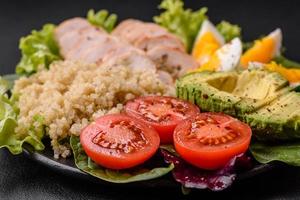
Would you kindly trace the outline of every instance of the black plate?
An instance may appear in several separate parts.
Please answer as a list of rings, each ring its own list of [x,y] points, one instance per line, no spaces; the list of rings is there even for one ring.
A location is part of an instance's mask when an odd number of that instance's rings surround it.
[[[151,180],[132,183],[121,184],[111,183],[94,177],[78,169],[75,165],[73,158],[69,158],[65,159],[62,158],[58,159],[53,159],[53,152],[51,147],[47,144],[44,151],[40,152],[33,151],[30,147],[25,145],[24,150],[24,154],[29,158],[62,174],[93,182],[107,185],[111,185],[131,187],[153,188],[154,187],[176,187],[181,186],[173,180],[170,173],[167,175],[160,178]],[[262,173],[271,170],[278,165],[275,163],[270,163],[268,164],[255,164],[252,169],[244,172],[237,175],[236,181],[241,181],[241,180],[250,178]]]

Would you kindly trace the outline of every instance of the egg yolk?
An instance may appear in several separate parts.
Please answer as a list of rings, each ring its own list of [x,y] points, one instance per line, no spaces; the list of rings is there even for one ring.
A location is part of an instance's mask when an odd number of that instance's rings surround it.
[[[192,52],[192,56],[197,59],[197,60],[200,64],[201,65],[208,61],[214,52],[221,47],[221,45],[216,38],[212,32],[207,32],[203,34],[196,42]]]
[[[276,46],[274,39],[270,37],[266,37],[261,40],[259,40],[255,41],[255,45],[245,52],[241,58],[241,64],[243,67],[247,67],[248,63],[251,62],[256,62],[267,63],[271,61],[274,55],[275,50]]]
[[[270,62],[272,63],[267,64],[264,66],[267,70],[272,71],[278,72],[279,73],[284,77],[291,83],[296,83],[300,82],[300,69],[295,69],[291,68],[291,69],[286,68],[281,65],[274,62]]]
[[[220,60],[217,54],[215,54],[217,53],[213,54],[210,60],[198,68],[196,71],[218,71],[218,70],[220,67]]]

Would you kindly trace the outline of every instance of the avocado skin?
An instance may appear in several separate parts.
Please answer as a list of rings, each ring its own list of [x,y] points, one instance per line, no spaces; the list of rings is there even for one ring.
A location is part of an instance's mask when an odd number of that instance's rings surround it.
[[[196,76],[196,78],[210,78],[208,77],[214,74],[211,72],[203,72],[199,73],[193,73],[186,75],[180,79],[176,81],[176,91],[177,97],[187,100],[199,106],[201,111],[220,112],[235,116],[236,112],[234,105],[237,102],[241,99],[226,94],[225,92],[219,92],[215,87],[210,87],[207,83],[203,82],[194,82],[192,79],[192,84],[186,84],[181,81],[188,76]],[[225,96],[227,97],[226,101],[222,100],[221,95]]]
[[[207,83],[212,79],[216,79],[220,77],[225,80],[224,77],[238,77],[242,72],[196,72],[185,75],[176,81],[176,91],[178,97],[189,101],[199,106],[201,111],[222,112],[235,117],[251,126],[254,136],[259,140],[263,141],[290,140],[296,138],[300,138],[300,94],[290,91],[293,89],[288,86],[288,82],[276,73],[271,74],[268,72],[262,72],[268,74],[268,79],[272,80],[272,87],[277,87],[274,95],[264,99],[254,99],[238,96],[226,91],[220,90]],[[294,113],[292,117],[288,116],[290,112]],[[249,73],[257,73],[252,70]],[[299,114],[295,111],[299,108]],[[284,105],[290,105],[285,108]],[[261,74],[261,70],[257,70]],[[270,108],[274,109],[269,111]]]

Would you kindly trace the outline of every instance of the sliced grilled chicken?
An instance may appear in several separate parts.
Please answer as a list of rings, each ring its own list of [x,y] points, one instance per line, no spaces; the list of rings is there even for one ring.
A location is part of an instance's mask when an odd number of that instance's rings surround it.
[[[85,29],[85,30],[80,32],[80,35],[78,39],[77,37],[77,41],[76,43],[68,52],[65,56],[66,59],[77,59],[81,57],[85,52],[88,49],[99,44],[101,44],[105,43],[106,39],[107,41],[109,36],[108,34],[102,34],[98,32],[98,29],[94,28],[90,28],[89,29]]]
[[[56,28],[54,33],[56,38],[58,39],[62,37],[64,34],[69,33],[73,31],[79,30],[84,28],[89,27],[91,26],[89,22],[83,18],[77,17],[75,18],[71,18],[73,19],[66,20],[63,22]]]
[[[115,29],[112,34],[125,40],[134,46],[146,52],[150,59],[156,63],[158,69],[171,73],[174,79],[184,74],[190,69],[196,68],[197,64],[196,60],[186,53],[185,47],[183,43],[179,38],[162,27],[153,23],[146,23],[136,20],[129,19],[124,21],[119,25]]]
[[[167,46],[178,49],[179,50],[185,52],[185,48],[183,42],[176,36],[167,31],[168,30],[156,24],[152,23],[146,23],[138,20],[128,19],[119,24],[112,33],[115,36],[119,37],[137,47],[144,50],[148,50],[155,47],[160,45]]]
[[[174,84],[174,82],[173,77],[170,75],[171,74],[165,71],[159,70],[157,72],[160,80],[164,83],[168,85],[170,85]]]
[[[84,61],[88,63],[96,63],[100,64],[105,56],[109,54],[116,49],[120,47],[119,46],[118,42],[116,42],[114,38],[110,37],[107,37],[104,41],[96,44],[88,48],[80,54],[80,57],[74,58],[73,59],[83,60]]]
[[[137,40],[134,42],[134,46],[145,51],[148,51],[158,46],[166,46],[171,48],[176,49],[180,51],[185,52],[185,47],[183,43],[177,38],[172,35],[161,35],[163,36],[153,37],[141,37]]]
[[[77,43],[80,37],[80,33],[77,31],[72,31],[70,32],[65,34],[61,37],[56,39],[58,43],[59,48],[60,46],[60,51],[61,55],[65,58],[67,54]]]
[[[148,58],[144,53],[144,52],[136,50],[133,50],[129,51],[123,51],[122,53],[116,54],[116,52],[113,54],[109,55],[105,58],[103,60],[103,64],[111,66],[118,65],[125,65],[130,67],[134,69],[143,70],[151,70],[156,71],[156,66],[151,59]]]
[[[138,20],[132,19],[128,19],[123,21],[113,30],[112,35],[117,36],[123,35],[125,32],[130,31],[130,27],[134,25],[138,24],[141,22]]]
[[[144,70],[155,70],[159,69],[159,76],[164,82],[172,84],[173,80],[170,74],[175,78],[181,75],[189,69],[197,67],[197,65],[191,57],[184,52],[184,46],[178,38],[169,33],[163,28],[151,23],[144,23],[137,20],[128,20],[120,24],[112,36],[100,29],[96,29],[94,26],[85,24],[81,18],[76,18],[67,21],[58,26],[55,35],[65,59],[72,60],[80,60],[89,63],[96,63],[100,65],[108,65],[112,66],[122,64],[132,67],[132,68]],[[79,27],[75,27],[76,22],[80,24]],[[115,37],[115,35],[122,35],[125,37]],[[138,47],[132,46],[132,44],[137,46]]]
[[[141,38],[146,37],[152,38],[153,37],[157,37],[164,36],[169,34],[166,30],[159,26],[151,23],[141,23],[131,27],[130,31],[126,32],[122,37],[123,37],[130,43],[134,44],[135,41]]]
[[[106,33],[103,29],[93,27],[88,21],[82,18],[76,17],[78,18],[73,18],[65,21],[60,24],[55,30],[54,34],[60,48],[62,56],[65,57],[69,52],[71,50],[79,43],[83,34],[86,33],[97,30],[97,34],[101,33],[106,34]]]
[[[166,29],[160,26],[153,23],[145,23],[141,21],[137,20],[128,19],[119,24],[112,33],[112,35],[119,37],[125,40],[134,45],[134,42],[139,39],[146,37],[152,38],[153,37],[158,37],[166,35],[172,35]]]
[[[189,70],[197,68],[198,65],[196,61],[189,55],[176,49],[173,49],[168,47],[160,46],[159,46],[154,48],[147,52],[147,54],[151,60],[155,62],[159,70],[162,70],[170,73],[173,77],[174,78],[178,78],[178,77],[183,75],[184,74]]]
[[[69,28],[70,32],[64,34],[60,37],[57,38],[58,42],[61,47],[63,54],[64,58],[70,60],[81,60],[88,63],[97,63],[101,64],[103,61],[107,64],[113,65],[117,63],[122,63],[127,64],[135,68],[151,69],[156,70],[155,64],[146,56],[144,52],[134,47],[126,42],[122,41],[118,38],[111,36],[104,32],[95,28],[94,26],[90,25],[86,26],[82,26],[83,28],[74,29],[73,23],[80,23],[83,21],[79,18],[75,18],[67,21],[58,26],[59,30],[56,31],[61,32],[60,30],[66,30]],[[68,28],[63,27],[67,26]]]

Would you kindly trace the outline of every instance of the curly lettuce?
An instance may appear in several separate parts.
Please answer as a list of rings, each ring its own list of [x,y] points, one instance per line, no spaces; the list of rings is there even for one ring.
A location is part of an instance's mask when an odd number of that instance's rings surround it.
[[[92,9],[88,11],[87,16],[87,20],[93,25],[101,27],[107,31],[107,32],[111,32],[114,28],[116,24],[117,20],[117,15],[115,14],[109,14],[107,10],[101,10],[96,13],[94,13],[96,12]]]
[[[51,63],[56,60],[60,60],[61,58],[59,52],[59,48],[54,38],[54,33],[55,25],[51,24],[45,24],[41,30],[37,31],[38,30],[33,30],[30,35],[20,38],[19,48],[22,56],[20,61],[17,65],[16,69],[16,73],[20,75],[30,75],[38,71],[38,69],[44,68],[48,68]]]
[[[222,34],[226,42],[228,42],[235,38],[236,37],[241,37],[241,29],[238,25],[232,24],[226,21],[222,21],[216,26],[218,31]]]
[[[171,32],[175,34],[180,37],[186,46],[187,50],[191,50],[194,41],[203,21],[207,18],[206,14],[207,10],[206,6],[196,11],[192,11],[191,9],[184,9],[184,2],[181,0],[163,0],[159,6],[159,8],[165,10],[159,16],[155,16],[153,19],[156,23],[166,28]]]
[[[17,127],[17,123],[18,109],[15,104],[15,98],[8,98],[6,93],[12,85],[13,77],[17,76],[9,76],[8,79],[0,77],[0,136],[0,148],[6,147],[12,154],[18,154],[22,152],[22,147],[24,143],[28,143],[36,150],[43,150],[44,148],[42,141],[41,141],[44,135],[44,129],[42,126],[42,118],[38,116],[34,116],[33,123],[37,125],[33,130],[33,124],[26,135],[20,135],[15,132],[15,128]]]

